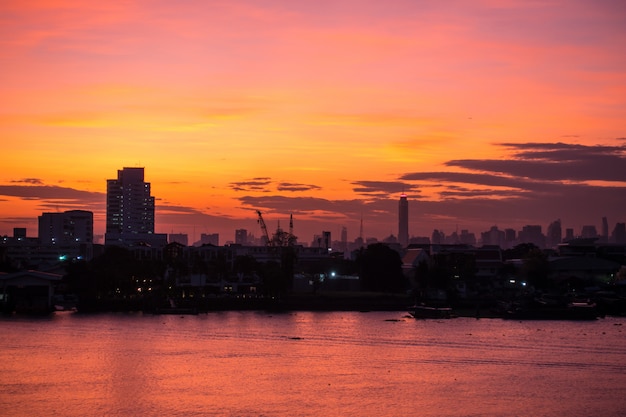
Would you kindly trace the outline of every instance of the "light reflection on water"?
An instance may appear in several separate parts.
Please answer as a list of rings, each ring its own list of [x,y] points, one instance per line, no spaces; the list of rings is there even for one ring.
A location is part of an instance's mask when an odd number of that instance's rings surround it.
[[[250,312],[230,312],[193,316],[156,316],[137,314],[80,315],[60,312],[49,318],[0,318],[0,414],[10,416],[83,415],[131,416],[394,416],[418,414],[423,416],[626,415],[626,318],[608,318],[592,322],[529,321],[521,322],[493,319],[413,320],[401,312],[353,312],[269,314]]]

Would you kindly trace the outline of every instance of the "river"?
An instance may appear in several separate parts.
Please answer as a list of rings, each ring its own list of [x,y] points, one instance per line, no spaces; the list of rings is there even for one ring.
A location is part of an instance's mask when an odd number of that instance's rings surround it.
[[[39,318],[14,316],[0,318],[0,416],[444,416],[626,416],[626,318],[606,318],[589,322],[547,321],[511,321],[496,319],[415,320],[402,312],[300,312],[276,314],[249,312],[212,313],[190,316],[117,313],[90,315],[62,312]]]

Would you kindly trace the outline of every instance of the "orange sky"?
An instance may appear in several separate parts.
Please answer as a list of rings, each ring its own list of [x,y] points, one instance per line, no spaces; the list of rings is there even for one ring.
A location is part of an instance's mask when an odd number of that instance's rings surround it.
[[[404,190],[411,200],[411,235],[429,236],[435,227],[450,233],[457,227],[479,232],[496,223],[500,228],[549,223],[557,218],[578,231],[583,224],[599,224],[603,215],[612,223],[626,221],[626,53],[626,4],[622,1],[370,1],[139,1],[111,2],[5,0],[0,3],[0,133],[4,168],[0,174],[0,234],[12,234],[13,227],[28,227],[28,236],[37,236],[36,217],[45,211],[87,209],[95,212],[96,233],[103,233],[105,182],[125,166],[143,166],[157,203],[157,232],[182,232],[198,239],[200,233],[220,233],[220,243],[233,239],[235,227],[260,235],[254,209],[263,210],[270,230],[293,214],[299,240],[310,242],[313,234],[329,229],[338,239],[341,226],[348,227],[350,241],[357,236],[362,215],[366,237],[397,235],[397,199]],[[497,164],[504,159],[524,165],[514,172]]]

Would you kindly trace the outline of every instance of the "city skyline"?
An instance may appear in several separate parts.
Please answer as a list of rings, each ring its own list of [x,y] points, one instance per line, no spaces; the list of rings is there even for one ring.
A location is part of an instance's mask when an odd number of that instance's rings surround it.
[[[160,247],[173,242],[191,246],[210,244],[216,246],[224,244],[257,245],[267,245],[263,232],[259,235],[245,229],[234,229],[234,240],[223,236],[221,242],[219,233],[201,233],[199,239],[195,234],[190,236],[185,233],[154,233],[154,197],[150,195],[150,183],[144,181],[144,168],[126,167],[118,171],[118,179],[107,179],[107,233],[99,236],[93,234],[93,213],[85,210],[76,210],[42,213],[38,218],[37,237],[27,233],[27,227],[15,227],[12,234],[5,234],[4,238],[37,238],[43,243],[52,243],[69,240],[71,244],[78,242],[126,246],[147,243],[151,246]],[[408,233],[408,198],[403,192],[398,203],[398,235],[391,234],[381,238],[374,236],[362,236],[362,229],[353,240],[348,239],[347,227],[342,226],[339,238],[332,239],[333,233],[327,230],[314,234],[311,242],[303,239],[295,243],[307,246],[325,245],[341,251],[349,250],[345,245],[349,244],[352,249],[376,242],[397,243],[403,248],[413,244],[458,244],[474,246],[497,246],[506,249],[521,243],[532,243],[541,248],[554,248],[561,243],[567,243],[576,239],[592,239],[601,244],[623,244],[626,240],[626,222],[616,222],[612,229],[606,216],[601,219],[601,230],[591,223],[583,225],[579,231],[563,226],[560,219],[553,220],[545,229],[541,224],[525,225],[519,230],[505,226],[501,230],[496,224],[485,230],[458,229],[450,233],[434,228],[431,235],[414,235]],[[257,222],[265,233],[264,225],[259,211]],[[284,233],[279,221],[275,233]],[[290,217],[290,232],[293,224]]]
[[[544,231],[555,219],[578,233],[587,224],[603,230],[603,216],[611,227],[626,220],[626,89],[626,56],[626,6],[619,1],[496,2],[367,2],[260,2],[251,0],[209,5],[192,1],[174,5],[167,2],[108,4],[4,2],[0,7],[0,97],[0,128],[5,168],[0,176],[0,235],[11,235],[14,227],[26,227],[33,235],[40,213],[85,210],[94,212],[94,233],[104,236],[106,215],[106,181],[119,167],[144,167],[155,198],[155,233],[184,233],[197,240],[201,234],[220,233],[220,242],[234,241],[236,228],[260,237],[255,210],[262,211],[270,231],[294,218],[294,233],[303,243],[327,229],[336,238],[346,226],[350,241],[358,236],[362,219],[365,238],[398,235],[398,196],[404,191],[410,201],[409,236],[430,236],[435,228],[449,234],[457,230],[486,231],[492,226],[519,230],[526,225],[541,225]]]

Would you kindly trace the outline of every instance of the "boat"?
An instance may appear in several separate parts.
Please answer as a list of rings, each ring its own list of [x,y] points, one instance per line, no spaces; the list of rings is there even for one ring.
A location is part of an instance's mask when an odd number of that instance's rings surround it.
[[[512,303],[504,312],[503,317],[508,319],[529,320],[595,320],[600,316],[596,303],[588,300],[567,300],[557,297],[547,297],[544,296],[535,298],[524,303]]]
[[[455,317],[451,307],[443,306],[438,306],[428,305],[424,303],[420,303],[413,306],[409,308],[409,312],[414,318],[419,319],[447,319]]]
[[[420,290],[417,299],[416,304],[409,308],[408,311],[414,318],[423,319],[446,319],[456,317],[453,313],[452,309],[448,303],[447,295],[445,291],[441,289],[431,288]]]
[[[54,311],[77,311],[77,307],[78,303],[77,297],[73,295],[66,294],[64,295],[54,295],[53,297]]]

